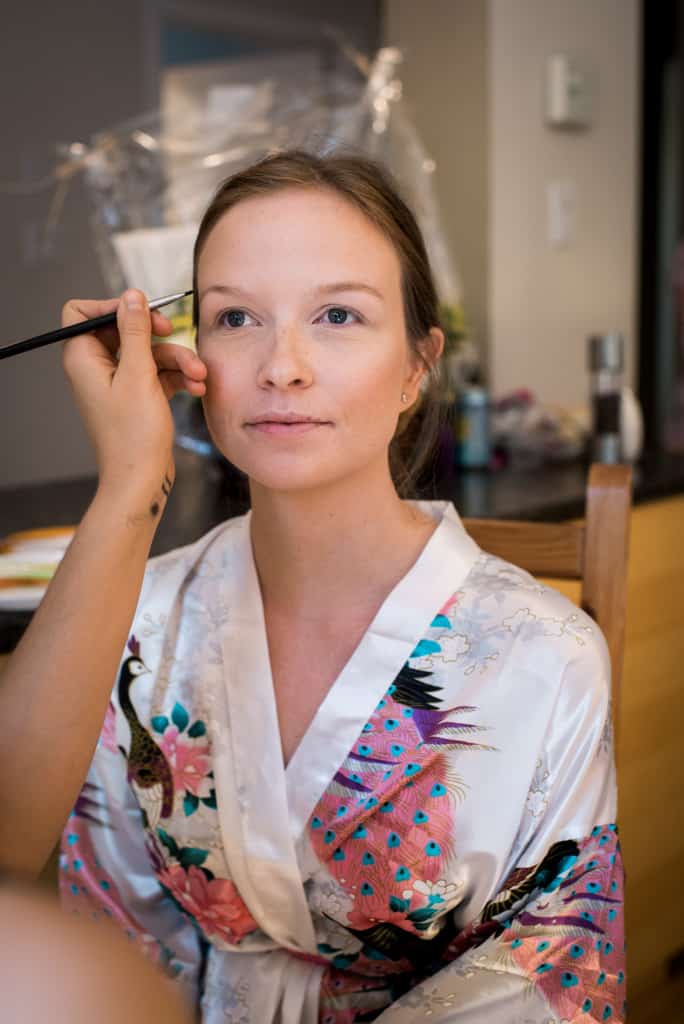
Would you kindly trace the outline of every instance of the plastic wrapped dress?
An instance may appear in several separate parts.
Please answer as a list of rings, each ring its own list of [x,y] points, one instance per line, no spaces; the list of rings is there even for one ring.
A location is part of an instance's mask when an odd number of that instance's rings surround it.
[[[616,794],[611,741],[609,663],[604,637],[582,610],[515,567],[483,552],[466,533],[454,509],[442,503],[420,503],[440,522],[414,565],[393,589],[322,703],[288,765],[283,764],[259,584],[252,556],[249,515],[228,521],[194,544],[151,561],[89,778],[64,831],[61,864],[62,898],[77,912],[112,918],[177,978],[208,1024],[340,1024],[357,1021],[508,1024],[624,1020],[623,877],[615,823]]]

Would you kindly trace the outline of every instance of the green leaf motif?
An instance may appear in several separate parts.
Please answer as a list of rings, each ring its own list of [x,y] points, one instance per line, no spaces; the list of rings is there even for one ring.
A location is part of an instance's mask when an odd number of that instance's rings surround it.
[[[394,912],[404,912],[409,909],[410,901],[401,899],[395,896],[390,896],[389,902],[390,910]]]
[[[199,866],[203,864],[208,855],[208,851],[197,848],[189,847],[185,847],[180,850],[178,860],[182,867],[188,868],[192,865]]]
[[[158,827],[157,832],[159,838],[163,844],[169,851],[172,856],[177,859],[179,855],[179,848],[174,838],[167,833],[164,829]]]
[[[421,928],[421,923],[425,927],[435,915],[435,910],[431,907],[427,907],[419,908],[408,915],[409,920],[413,922],[417,928]]]
[[[186,792],[183,802],[184,812],[186,816],[192,815],[197,809],[199,805],[199,798],[192,793]]]
[[[189,716],[187,712],[180,703],[177,702],[174,706],[171,717],[174,724],[176,725],[180,732],[183,732],[187,726],[189,721]]]
[[[188,731],[188,735],[192,738],[197,738],[202,736],[206,734],[206,727],[203,721],[197,720],[191,727]]]
[[[151,724],[154,731],[162,735],[170,722],[167,716],[160,715],[158,716],[154,716],[151,720]]]
[[[209,808],[215,810],[217,807],[216,791],[212,789],[209,797],[205,798],[202,798],[202,803]]]

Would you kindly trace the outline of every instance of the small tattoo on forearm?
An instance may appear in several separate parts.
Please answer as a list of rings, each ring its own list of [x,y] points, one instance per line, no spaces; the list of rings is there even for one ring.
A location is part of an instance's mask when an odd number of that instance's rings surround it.
[[[161,485],[161,490],[165,498],[168,498],[173,484],[173,482],[166,473],[164,479]],[[152,517],[157,517],[160,512],[160,504],[158,501],[154,501],[151,505],[149,510]]]

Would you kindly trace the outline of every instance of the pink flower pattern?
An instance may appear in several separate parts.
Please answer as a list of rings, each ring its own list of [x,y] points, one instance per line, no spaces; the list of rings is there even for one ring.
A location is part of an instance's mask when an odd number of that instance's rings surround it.
[[[178,864],[164,867],[158,874],[160,880],[186,912],[192,916],[208,939],[217,939],[236,944],[247,934],[257,929],[258,925],[252,917],[232,881],[225,879],[209,879],[203,870],[191,864],[187,871]]]
[[[99,740],[100,744],[111,752],[117,754],[118,748],[116,737],[116,715],[113,703],[109,701]]]
[[[211,769],[211,762],[209,744],[205,739],[196,740],[181,734],[176,725],[169,725],[165,730],[159,744],[172,771],[174,790],[188,792],[201,799],[209,798],[213,787],[213,780],[210,775]]]
[[[589,836],[555,843],[540,864],[516,869],[477,919],[458,932],[428,965],[413,957],[417,940],[432,938],[448,928],[451,897],[443,875],[445,863],[453,854],[456,803],[445,755],[460,748],[493,749],[474,741],[470,734],[481,729],[467,717],[476,709],[466,705],[443,709],[431,672],[412,667],[409,660],[381,699],[309,820],[311,844],[319,860],[350,894],[354,906],[346,921],[363,940],[361,950],[350,952],[322,944],[313,962],[328,963],[321,979],[320,1018],[321,1024],[350,1024],[361,1015],[380,1014],[397,995],[390,976],[398,972],[411,976],[413,984],[481,946],[485,958],[500,949],[543,995],[554,1012],[568,1020],[581,1016],[620,1024],[624,1019],[623,877],[616,826],[598,824]],[[199,927],[208,941],[236,946],[259,927],[232,880],[213,875],[214,862],[208,849],[180,845],[171,833],[159,827],[147,837],[152,866],[163,888]],[[99,864],[85,820],[105,828],[93,784],[88,783],[63,837],[61,886],[68,901],[92,906],[113,919],[146,950],[174,969],[172,952],[141,929],[127,911],[114,881]],[[177,702],[169,715],[154,716],[150,723],[172,772],[175,792],[185,794],[181,807],[188,818],[202,805],[217,809],[206,725]],[[412,657],[439,650],[440,629],[449,628],[455,597],[437,613],[431,634],[419,642]],[[101,746],[117,754],[114,708],[110,703],[102,731]]]

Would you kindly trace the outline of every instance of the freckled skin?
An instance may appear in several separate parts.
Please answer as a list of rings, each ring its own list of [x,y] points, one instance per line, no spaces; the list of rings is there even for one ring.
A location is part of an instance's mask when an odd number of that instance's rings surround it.
[[[422,372],[411,354],[405,335],[400,264],[395,248],[369,220],[343,198],[327,189],[291,188],[266,197],[246,200],[227,212],[211,232],[202,251],[198,271],[199,295],[213,284],[238,286],[231,294],[210,293],[201,298],[198,339],[200,356],[208,367],[208,386],[204,404],[208,426],[218,448],[259,486],[286,491],[322,486],[376,471],[387,473],[387,451],[402,407],[402,391],[413,401]],[[325,421],[325,426],[290,437],[248,427],[249,419],[272,410],[289,410]],[[315,289],[336,282],[361,282],[379,291],[380,298],[358,289],[324,294]],[[228,315],[227,310],[243,310],[247,316]],[[345,318],[339,309],[353,311]]]

